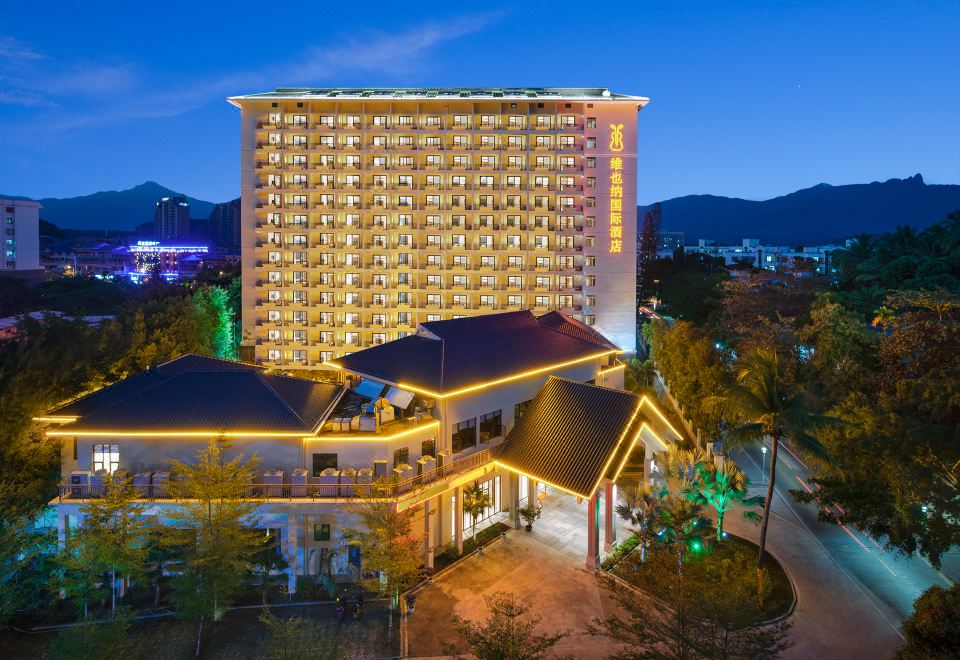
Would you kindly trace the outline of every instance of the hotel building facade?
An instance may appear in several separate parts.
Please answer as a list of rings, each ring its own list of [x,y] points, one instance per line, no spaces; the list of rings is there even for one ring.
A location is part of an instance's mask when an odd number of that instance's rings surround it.
[[[559,312],[591,326],[629,353],[635,350],[637,115],[648,99],[612,93],[605,89],[525,88],[499,89],[335,89],[299,88],[229,98],[241,111],[242,357],[259,364],[290,369],[325,369],[334,358],[410,335],[422,323],[504,311]]]

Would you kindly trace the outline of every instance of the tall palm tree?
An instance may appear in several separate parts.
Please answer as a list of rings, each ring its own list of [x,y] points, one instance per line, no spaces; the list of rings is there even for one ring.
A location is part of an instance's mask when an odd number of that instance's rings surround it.
[[[720,407],[727,417],[741,422],[729,432],[727,438],[733,445],[761,441],[769,435],[771,442],[771,456],[768,486],[761,525],[758,562],[758,587],[762,594],[766,538],[775,485],[778,450],[783,439],[787,438],[814,453],[825,457],[826,450],[810,432],[818,426],[837,421],[817,414],[811,400],[788,376],[775,350],[757,349],[737,361],[734,366],[735,382],[726,388],[722,395],[711,398],[710,404]]]
[[[649,534],[657,524],[660,498],[659,497],[659,490],[648,484],[641,484],[626,490],[624,497],[625,501],[617,505],[616,512],[619,517],[629,522],[634,531],[640,537],[641,564],[645,562],[645,551]]]

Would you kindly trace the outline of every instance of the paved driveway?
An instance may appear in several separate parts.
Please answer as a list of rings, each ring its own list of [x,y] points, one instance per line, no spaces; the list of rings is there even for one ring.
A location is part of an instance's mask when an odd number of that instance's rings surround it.
[[[593,618],[609,616],[617,607],[593,575],[583,570],[583,555],[570,553],[538,540],[536,530],[530,536],[521,530],[512,532],[485,550],[483,556],[473,555],[420,592],[417,597],[415,611],[408,621],[408,645],[410,657],[442,656],[445,643],[453,643],[461,653],[468,650],[451,624],[451,614],[456,613],[471,620],[487,617],[483,596],[498,591],[513,592],[533,605],[531,613],[542,617],[540,632],[572,630],[572,634],[555,647],[555,655],[582,658],[603,658],[618,650],[610,641],[585,635],[584,628]]]

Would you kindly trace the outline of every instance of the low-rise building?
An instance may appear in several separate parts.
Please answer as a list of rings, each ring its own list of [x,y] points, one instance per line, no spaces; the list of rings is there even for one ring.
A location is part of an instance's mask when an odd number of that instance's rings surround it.
[[[37,275],[40,273],[39,220],[40,203],[29,200],[20,200],[0,199],[0,207],[3,211],[2,238],[2,255],[0,255],[0,275],[10,275],[20,277]]]
[[[741,245],[719,245],[713,240],[699,239],[697,245],[684,246],[685,254],[703,254],[724,259],[725,264],[729,266],[739,264],[750,265],[756,268],[779,272],[791,272],[796,274],[811,273],[826,274],[830,267],[829,263],[830,255],[833,251],[845,249],[840,245],[830,245],[799,247],[764,245],[757,239],[742,239]],[[672,257],[672,253],[661,257]]]
[[[593,566],[599,554],[599,502],[604,500],[605,542],[613,541],[614,482],[626,465],[639,462],[646,475],[649,462],[635,455],[638,446],[660,449],[679,436],[649,400],[624,391],[620,350],[590,327],[554,312],[538,317],[525,311],[421,324],[413,335],[330,361],[339,382],[321,382],[272,374],[265,367],[187,355],[49,411],[42,420],[54,426],[47,434],[63,440],[62,468],[65,478],[55,501],[61,540],[82,522],[84,500],[102,493],[105,476],[120,470],[130,474],[161,524],[177,504],[170,492],[169,460],[189,461],[213,438],[228,438],[227,456],[259,456],[261,474],[246,488],[250,498],[258,500],[257,525],[270,530],[290,566],[290,588],[295,589],[295,575],[317,575],[332,552],[340,579],[355,577],[362,558],[347,549],[342,530],[360,527],[359,507],[371,496],[389,499],[400,509],[416,508],[418,528],[424,531],[423,563],[431,567],[436,551],[451,544],[462,550],[464,529],[504,512],[519,527],[519,509],[545,487],[589,501],[587,564]],[[475,521],[463,512],[463,488],[477,483],[490,497],[491,506]]]

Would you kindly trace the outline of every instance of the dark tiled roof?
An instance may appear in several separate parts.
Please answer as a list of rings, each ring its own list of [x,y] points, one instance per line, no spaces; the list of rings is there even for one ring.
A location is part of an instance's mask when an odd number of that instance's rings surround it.
[[[541,324],[554,329],[565,334],[585,340],[594,342],[612,349],[617,349],[618,347],[601,334],[589,326],[577,320],[556,311],[552,311],[537,318]]]
[[[641,399],[634,394],[554,377],[550,377],[499,449],[496,459],[504,465],[584,497],[591,496],[601,477],[615,478],[615,472],[647,418],[641,409]]]
[[[390,382],[406,384],[434,392],[443,393],[509,376],[520,372],[584,358],[616,349],[609,341],[595,333],[591,334],[569,329],[552,319],[543,322],[527,310],[444,321],[422,323],[416,334],[331,361],[347,370]]]
[[[266,374],[260,367],[192,355],[187,355],[126,379],[51,411],[50,415],[76,416],[80,419],[61,428],[65,431],[158,431],[272,432],[310,434],[316,429],[344,391],[340,386],[295,378]]]

